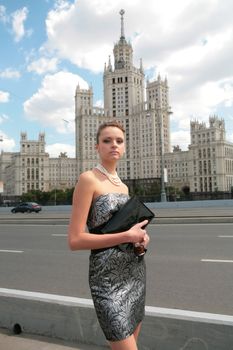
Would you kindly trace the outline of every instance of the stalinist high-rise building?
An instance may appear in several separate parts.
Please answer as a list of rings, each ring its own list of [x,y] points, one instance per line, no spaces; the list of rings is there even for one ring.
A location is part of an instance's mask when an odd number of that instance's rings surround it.
[[[161,176],[161,153],[170,152],[170,126],[169,119],[171,111],[169,104],[167,79],[162,80],[159,75],[157,80],[145,82],[145,77],[142,60],[140,60],[138,67],[134,66],[132,45],[126,39],[124,25],[124,9],[120,11],[121,18],[120,37],[113,50],[114,58],[114,63],[109,57],[108,62],[104,67],[103,81],[104,91],[104,108],[93,107],[93,93],[92,88],[84,90],[77,86],[75,97],[76,147],[76,156],[78,164],[78,174],[83,171],[90,169],[98,163],[95,147],[95,135],[98,127],[101,123],[115,119],[122,123],[126,131],[126,154],[119,164],[118,173],[122,179],[135,179],[158,178]]]
[[[122,123],[126,131],[126,152],[124,158],[119,162],[118,173],[123,180],[144,180],[143,187],[148,182],[158,182],[161,178],[161,201],[166,200],[165,185],[174,187],[179,190],[188,187],[192,193],[204,193],[220,191],[233,191],[233,144],[225,140],[225,129],[224,122],[216,116],[209,116],[210,127],[195,120],[190,122],[190,144],[187,151],[182,151],[178,145],[174,146],[172,153],[170,147],[170,119],[171,109],[169,103],[169,91],[167,79],[162,79],[159,74],[155,81],[146,81],[143,67],[142,58],[137,67],[134,65],[132,44],[126,40],[124,24],[124,10],[120,10],[121,23],[120,28],[120,37],[113,49],[114,62],[109,58],[104,66],[103,82],[104,92],[104,108],[93,107],[93,89],[83,90],[77,85],[75,97],[76,145],[77,175],[95,166],[98,162],[95,146],[96,141],[95,136],[99,124],[115,119]]]
[[[182,151],[178,145],[173,146],[173,151],[170,150],[170,120],[171,109],[169,105],[169,92],[167,79],[162,79],[159,74],[155,81],[146,81],[142,61],[138,62],[138,67],[134,66],[133,49],[130,43],[126,40],[124,25],[124,10],[120,10],[120,37],[113,49],[114,62],[109,58],[104,66],[103,80],[104,96],[104,108],[93,107],[93,88],[84,90],[77,86],[75,94],[75,127],[76,158],[68,158],[64,152],[57,158],[50,158],[45,149],[45,134],[40,133],[38,141],[28,140],[25,132],[21,133],[20,152],[0,152],[0,181],[3,185],[3,192],[0,196],[19,196],[23,193],[33,190],[50,191],[55,188],[62,189],[74,187],[80,173],[94,167],[98,162],[97,154],[95,150],[96,134],[99,124],[115,119],[123,125],[126,131],[126,152],[119,164],[118,171],[121,178],[130,186],[150,193],[151,188],[157,188],[161,182],[161,201],[166,200],[165,188],[170,186],[178,190],[189,189],[191,193],[199,195],[207,194],[222,192],[233,193],[233,143],[226,140],[224,121],[217,116],[209,116],[209,126],[197,120],[190,121],[190,143],[187,151]]]

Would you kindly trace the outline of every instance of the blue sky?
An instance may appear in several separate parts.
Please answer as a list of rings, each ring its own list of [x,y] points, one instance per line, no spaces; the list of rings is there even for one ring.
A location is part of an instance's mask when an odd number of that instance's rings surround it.
[[[82,88],[93,85],[95,105],[103,106],[103,91],[102,76],[104,64],[112,54],[113,46],[120,37],[120,9],[125,8],[125,32],[127,39],[131,41],[134,52],[134,65],[138,67],[142,57],[146,79],[153,79],[160,73],[162,78],[167,77],[170,90],[170,102],[173,112],[171,119],[171,145],[179,145],[185,150],[189,144],[190,120],[196,119],[207,123],[210,115],[216,114],[225,120],[228,141],[233,142],[233,27],[232,19],[233,4],[231,0],[220,1],[216,0],[146,0],[85,0],[72,1],[30,0],[0,0],[0,45],[1,51],[0,70],[0,136],[3,140],[0,144],[0,150],[13,152],[19,150],[20,131],[26,131],[30,140],[38,139],[38,132],[45,132],[47,149],[51,156],[56,156],[65,150],[69,156],[74,156],[74,101],[75,87],[79,84]]]

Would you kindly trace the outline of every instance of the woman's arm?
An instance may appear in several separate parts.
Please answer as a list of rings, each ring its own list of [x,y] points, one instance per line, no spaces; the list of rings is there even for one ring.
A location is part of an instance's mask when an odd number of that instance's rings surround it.
[[[146,231],[140,228],[148,222],[146,221],[135,225],[129,230],[124,232],[112,234],[91,234],[86,231],[86,224],[89,211],[95,190],[95,183],[92,172],[87,172],[82,174],[81,174],[73,195],[73,200],[71,216],[68,232],[68,242],[71,250],[96,249],[111,247],[119,244],[131,242],[133,243],[143,241]]]

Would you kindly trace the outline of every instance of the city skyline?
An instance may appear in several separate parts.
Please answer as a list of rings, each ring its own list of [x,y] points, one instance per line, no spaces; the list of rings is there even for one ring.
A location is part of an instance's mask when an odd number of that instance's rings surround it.
[[[162,78],[167,77],[170,90],[170,102],[173,112],[171,119],[171,145],[180,145],[184,151],[190,142],[190,120],[197,119],[208,123],[209,115],[216,114],[225,120],[227,139],[233,143],[233,51],[232,46],[233,28],[230,9],[233,5],[230,1],[221,2],[208,0],[203,4],[193,1],[180,1],[174,5],[172,1],[149,1],[146,9],[142,1],[96,1],[56,1],[42,0],[36,3],[28,0],[21,0],[16,3],[12,1],[0,1],[0,31],[3,56],[0,67],[0,134],[3,140],[0,144],[0,150],[12,152],[19,151],[20,131],[27,132],[28,139],[37,139],[38,132],[45,132],[47,145],[46,149],[51,156],[56,156],[61,152],[66,152],[70,156],[75,157],[74,99],[75,89],[78,84],[82,88],[93,87],[95,105],[103,106],[103,87],[102,80],[104,64],[112,54],[113,46],[120,36],[120,22],[119,9],[125,8],[125,37],[133,44],[135,66],[139,66],[141,57],[147,79],[154,79],[160,73]]]

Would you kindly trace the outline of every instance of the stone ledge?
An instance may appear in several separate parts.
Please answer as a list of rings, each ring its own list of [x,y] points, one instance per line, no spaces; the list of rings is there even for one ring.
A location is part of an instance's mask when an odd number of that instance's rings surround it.
[[[20,330],[27,333],[47,336],[61,339],[74,341],[102,346],[107,345],[96,318],[92,300],[57,295],[0,288],[0,327],[15,330]],[[170,309],[147,306],[145,316],[139,341],[140,350],[152,350],[156,348],[158,350],[193,350],[195,349],[228,350],[233,348],[233,316],[197,312],[185,310]]]

